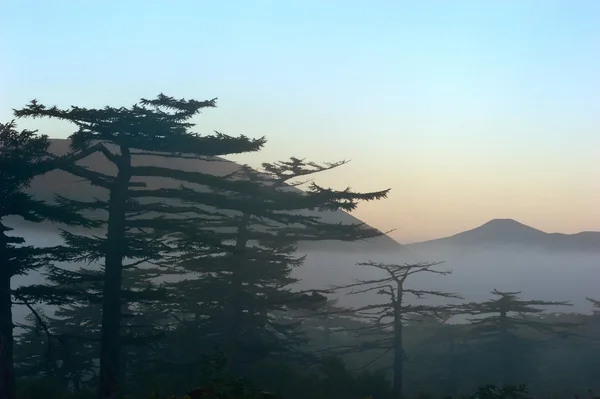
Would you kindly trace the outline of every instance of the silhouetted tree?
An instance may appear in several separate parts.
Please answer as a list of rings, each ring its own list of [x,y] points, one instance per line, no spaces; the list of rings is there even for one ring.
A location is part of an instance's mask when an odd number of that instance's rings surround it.
[[[502,292],[495,290],[491,292],[495,298],[479,303],[469,303],[465,307],[470,314],[484,317],[469,320],[471,327],[469,333],[472,337],[491,341],[491,349],[495,349],[501,356],[501,367],[500,374],[504,384],[514,383],[514,370],[516,358],[519,353],[523,353],[534,344],[540,344],[545,341],[540,337],[525,336],[526,331],[537,333],[542,336],[555,336],[566,337],[570,335],[568,329],[579,324],[571,322],[551,321],[536,319],[530,316],[539,315],[546,310],[542,307],[555,306],[572,306],[567,302],[556,301],[526,300],[519,299],[520,292]]]
[[[185,254],[180,265],[195,278],[174,283],[171,288],[181,295],[178,312],[193,316],[193,321],[202,333],[196,334],[208,338],[205,347],[212,347],[217,341],[223,344],[230,372],[235,371],[240,365],[242,356],[248,361],[256,361],[265,357],[285,354],[303,357],[296,347],[300,340],[297,321],[287,320],[280,315],[287,309],[312,308],[326,302],[326,298],[317,293],[293,292],[291,286],[298,281],[291,276],[292,269],[302,264],[304,257],[296,255],[298,241],[342,240],[351,241],[378,236],[383,233],[362,224],[333,224],[305,211],[312,210],[324,211],[353,210],[358,202],[385,198],[388,190],[369,193],[356,193],[349,190],[338,191],[322,188],[313,183],[306,192],[296,188],[305,182],[289,181],[342,166],[345,162],[318,164],[293,158],[289,161],[263,165],[262,172],[243,167],[231,177],[256,185],[257,189],[240,192],[216,191],[209,186],[213,210],[211,223],[182,230],[182,250]],[[190,191],[186,200],[190,204],[205,205],[207,192]],[[273,312],[280,312],[279,318],[274,317]],[[212,228],[207,242],[207,230]]]
[[[47,117],[73,122],[79,129],[70,137],[72,149],[76,152],[89,151],[92,147],[103,154],[116,169],[116,175],[109,175],[74,165],[62,165],[66,170],[108,191],[108,199],[89,202],[75,201],[62,198],[61,203],[79,211],[109,212],[106,217],[97,219],[103,223],[106,230],[106,237],[82,237],[64,231],[63,237],[79,260],[95,261],[103,260],[103,282],[100,369],[98,394],[101,399],[117,396],[120,361],[120,339],[122,308],[122,275],[124,267],[133,268],[146,261],[162,261],[172,249],[168,244],[168,236],[185,223],[202,223],[201,217],[181,217],[186,211],[178,206],[152,200],[152,196],[144,193],[145,184],[135,180],[155,176],[177,179],[186,176],[185,172],[161,167],[137,166],[132,163],[132,158],[150,155],[164,157],[187,157],[198,158],[256,151],[265,143],[264,139],[252,140],[244,136],[236,138],[217,133],[211,136],[201,136],[190,132],[191,118],[205,108],[215,106],[215,101],[178,100],[161,94],[154,100],[143,99],[131,107],[88,109],[74,106],[66,110],[45,106],[33,101],[23,109],[15,111],[17,117]],[[194,173],[196,180],[210,181],[216,184],[226,181],[215,176]],[[124,259],[131,259],[132,263],[124,266]],[[170,198],[178,198],[175,192]]]
[[[452,271],[438,270],[434,268],[441,263],[393,264],[387,264],[368,261],[358,265],[378,269],[385,273],[384,277],[370,280],[360,280],[352,284],[335,287],[337,289],[352,289],[351,294],[357,294],[371,292],[388,297],[385,303],[367,305],[355,309],[356,312],[371,320],[371,326],[365,329],[358,330],[360,335],[371,335],[376,338],[359,349],[365,350],[378,349],[384,350],[382,356],[393,350],[393,391],[396,398],[401,398],[403,394],[403,364],[406,356],[403,345],[403,330],[406,323],[420,320],[424,317],[440,317],[455,310],[455,306],[449,304],[437,305],[430,305],[411,303],[409,297],[415,297],[419,299],[427,296],[451,299],[463,299],[459,295],[445,292],[410,288],[405,284],[410,277],[419,273],[429,273],[443,275],[448,275]]]
[[[39,135],[34,131],[27,130],[17,131],[15,122],[0,125],[0,398],[14,398],[13,333],[12,306],[16,300],[32,309],[32,303],[20,295],[20,290],[11,290],[11,280],[13,276],[26,274],[47,265],[53,250],[52,248],[37,248],[27,244],[23,237],[6,234],[14,230],[5,224],[5,217],[16,216],[30,222],[40,222],[47,221],[65,223],[82,223],[84,220],[60,205],[46,203],[32,197],[26,190],[35,176],[45,173],[53,167],[49,161],[47,150],[49,145],[47,136]]]

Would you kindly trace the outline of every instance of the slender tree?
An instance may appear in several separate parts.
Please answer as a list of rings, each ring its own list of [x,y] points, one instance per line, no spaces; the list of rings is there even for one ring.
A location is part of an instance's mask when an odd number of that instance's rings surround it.
[[[406,323],[422,320],[423,317],[443,317],[450,313],[455,311],[456,307],[450,304],[432,305],[411,303],[411,298],[433,297],[451,299],[463,299],[459,295],[438,291],[410,288],[407,284],[408,279],[415,274],[428,273],[443,275],[448,275],[452,271],[440,270],[434,268],[441,263],[394,264],[387,264],[368,261],[358,265],[377,269],[384,272],[384,277],[370,280],[359,280],[352,284],[334,287],[338,289],[351,289],[350,294],[358,294],[370,292],[374,292],[387,298],[384,303],[367,305],[355,309],[356,312],[371,321],[371,325],[356,332],[362,336],[370,336],[375,338],[358,350],[371,350],[376,349],[384,351],[379,357],[393,351],[393,390],[395,398],[401,398],[403,394],[403,367],[406,356],[404,351],[403,330]],[[350,352],[357,349],[350,347]]]
[[[527,300],[519,299],[521,292],[503,292],[492,290],[493,299],[479,303],[472,303],[465,305],[465,309],[472,315],[481,316],[470,320],[470,336],[490,341],[492,346],[500,355],[501,359],[500,364],[501,368],[500,373],[503,383],[510,384],[515,382],[514,368],[517,357],[533,345],[539,345],[545,342],[544,337],[550,336],[554,337],[558,336],[565,337],[570,335],[569,329],[578,324],[570,322],[550,321],[532,317],[543,313],[546,307],[557,306],[572,306],[567,302],[557,301]],[[539,336],[531,336],[531,331]],[[529,331],[530,336],[525,335]]]
[[[14,382],[13,350],[14,342],[13,334],[12,307],[16,300],[23,301],[19,290],[11,290],[11,279],[17,275],[23,275],[47,265],[54,248],[37,248],[27,244],[23,237],[7,234],[14,229],[5,224],[5,217],[16,216],[30,222],[41,222],[45,221],[67,223],[84,223],[83,219],[58,204],[49,204],[36,199],[26,192],[33,178],[50,170],[53,166],[49,159],[47,151],[49,144],[47,136],[38,135],[36,131],[24,130],[17,132],[15,123],[0,124],[0,399],[13,399],[15,390]],[[25,305],[29,306],[32,311],[31,303],[26,301]]]
[[[211,136],[201,136],[190,131],[194,124],[189,120],[205,108],[216,106],[215,101],[178,100],[161,94],[154,100],[143,99],[131,107],[88,109],[74,106],[68,109],[45,106],[33,101],[25,108],[14,112],[17,117],[48,117],[72,122],[79,128],[70,138],[73,152],[100,151],[117,171],[114,176],[84,168],[74,164],[62,165],[66,170],[107,191],[106,198],[90,202],[74,201],[63,198],[61,203],[79,211],[94,211],[106,232],[106,237],[84,237],[64,231],[63,237],[80,260],[103,261],[102,320],[100,343],[100,365],[98,397],[114,399],[117,395],[120,363],[122,305],[122,277],[124,267],[132,267],[144,261],[162,261],[171,251],[167,238],[183,224],[202,223],[205,218],[184,216],[185,210],[163,201],[152,201],[152,197],[144,194],[146,184],[138,180],[154,177],[165,177],[175,179],[186,176],[185,172],[161,167],[137,166],[132,163],[132,158],[145,156],[202,158],[260,150],[264,143],[264,139],[252,140],[244,136],[235,138],[218,133]],[[194,177],[201,181],[209,181],[216,185],[222,183],[231,188],[226,179],[195,172]],[[176,191],[169,199],[176,200]]]

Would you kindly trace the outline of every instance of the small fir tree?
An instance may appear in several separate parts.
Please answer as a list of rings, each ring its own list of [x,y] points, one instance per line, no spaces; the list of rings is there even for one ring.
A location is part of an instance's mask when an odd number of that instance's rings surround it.
[[[520,299],[520,292],[501,292],[494,289],[491,294],[495,297],[485,302],[468,304],[464,307],[470,315],[482,316],[470,320],[470,336],[489,342],[491,350],[500,355],[500,375],[504,384],[510,384],[515,383],[515,368],[517,359],[534,346],[542,345],[545,341],[545,337],[566,337],[570,335],[569,329],[577,325],[575,322],[547,321],[531,317],[542,314],[546,307],[557,306],[572,306],[567,302],[558,301],[526,300]]]

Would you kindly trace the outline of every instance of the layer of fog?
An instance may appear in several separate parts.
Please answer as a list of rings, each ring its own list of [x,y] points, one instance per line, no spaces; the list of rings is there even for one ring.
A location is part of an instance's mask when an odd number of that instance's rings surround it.
[[[422,262],[444,262],[432,269],[439,270],[452,270],[451,274],[445,276],[427,273],[415,274],[406,283],[409,288],[441,291],[459,294],[467,301],[481,301],[491,298],[490,291],[522,292],[522,299],[535,299],[553,301],[568,301],[573,305],[569,307],[553,307],[552,311],[587,313],[591,311],[590,303],[585,298],[598,298],[597,284],[600,279],[600,252],[594,253],[545,253],[533,249],[497,248],[452,248],[432,249],[420,248],[416,250],[410,248],[401,250],[396,253],[378,253],[348,254],[323,252],[310,254],[302,270],[297,271],[297,275],[303,278],[303,286],[324,288],[333,284],[350,284],[356,279],[366,280],[383,277],[386,273],[371,267],[357,266],[357,262],[371,261],[380,263],[399,264]],[[342,297],[339,302],[349,306],[359,306],[367,303],[380,302],[384,299],[373,292]],[[441,303],[437,300],[421,299],[427,303]]]
[[[559,311],[587,313],[592,309],[584,297],[597,297],[597,283],[600,279],[600,253],[591,254],[563,253],[545,253],[533,250],[478,248],[477,251],[452,248],[438,250],[414,249],[409,248],[393,253],[348,253],[314,252],[309,253],[303,266],[294,271],[294,275],[302,279],[299,289],[324,289],[332,285],[350,284],[357,279],[367,280],[382,277],[382,272],[375,269],[355,265],[359,262],[370,261],[386,263],[409,263],[419,261],[444,261],[437,269],[454,271],[451,275],[444,276],[427,274],[417,275],[411,278],[408,284],[411,288],[418,288],[456,293],[462,295],[466,301],[480,301],[490,298],[490,292],[494,289],[501,291],[522,291],[522,298],[572,302],[573,307],[553,309]],[[61,238],[53,231],[40,231],[33,228],[20,226],[14,233],[25,237],[29,245],[42,246],[59,245]],[[356,295],[343,295],[339,300],[339,305],[354,306],[381,302],[382,298],[374,293]],[[15,277],[12,283],[13,288],[26,284],[40,283],[44,280],[38,272]],[[15,306],[13,313],[16,322],[21,322],[29,312],[24,306]]]

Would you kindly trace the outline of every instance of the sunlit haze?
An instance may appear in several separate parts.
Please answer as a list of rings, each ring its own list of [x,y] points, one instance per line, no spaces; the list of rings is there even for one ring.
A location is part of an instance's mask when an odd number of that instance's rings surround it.
[[[210,133],[214,130],[233,135],[267,136],[268,142],[263,152],[234,159],[253,165],[295,156],[317,161],[352,160],[348,165],[319,177],[317,183],[341,188],[348,185],[361,191],[393,188],[388,200],[361,206],[354,215],[381,230],[397,229],[390,235],[402,243],[450,235],[482,224],[493,218],[511,218],[548,232],[572,233],[600,228],[600,1],[395,1],[227,1],[31,1],[2,1],[0,35],[3,58],[0,67],[0,121],[12,119],[11,108],[18,108],[35,98],[46,104],[92,106],[127,105],[162,92],[170,96],[203,99],[218,97],[218,107],[198,116],[197,132]],[[19,127],[34,127],[53,137],[66,138],[74,128],[54,121],[21,121]]]

